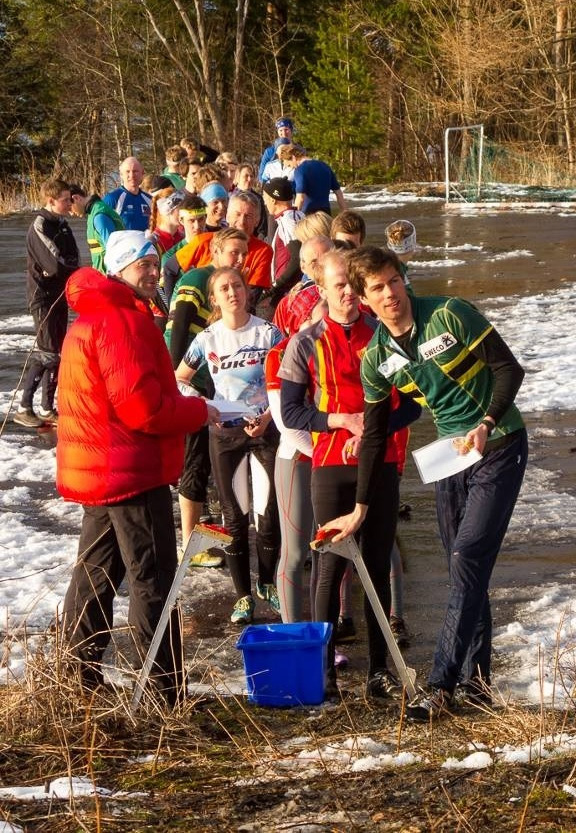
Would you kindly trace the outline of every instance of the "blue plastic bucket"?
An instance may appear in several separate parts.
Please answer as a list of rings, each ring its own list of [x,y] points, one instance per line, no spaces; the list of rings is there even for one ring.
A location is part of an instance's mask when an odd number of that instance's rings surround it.
[[[324,699],[327,664],[327,648],[332,628],[331,623],[319,622],[301,622],[288,624],[251,625],[245,628],[235,645],[243,654],[249,701],[262,706],[281,707],[320,704]]]

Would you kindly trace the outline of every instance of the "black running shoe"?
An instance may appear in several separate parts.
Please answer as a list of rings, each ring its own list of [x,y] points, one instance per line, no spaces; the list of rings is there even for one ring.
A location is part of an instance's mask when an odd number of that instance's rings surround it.
[[[444,690],[439,688],[433,688],[428,692],[423,692],[415,697],[406,707],[406,717],[410,720],[417,722],[429,722],[447,716],[450,712],[454,705],[454,697]]]
[[[402,617],[390,616],[390,626],[395,638],[396,642],[400,648],[406,648],[410,647],[410,641],[409,634],[404,621]]]
[[[384,669],[376,672],[369,677],[366,684],[366,696],[379,699],[390,699],[401,694],[402,688],[398,679],[388,670]]]
[[[470,706],[481,708],[492,708],[493,702],[489,686],[480,682],[474,683],[459,684],[456,689],[454,696],[454,700],[458,705],[463,707]]]
[[[335,640],[336,644],[342,644],[354,642],[356,635],[356,631],[353,619],[349,617],[339,617],[336,633],[336,638]]]
[[[410,520],[411,518],[412,508],[410,504],[406,503],[402,503],[399,507],[398,512],[398,517],[404,520]]]

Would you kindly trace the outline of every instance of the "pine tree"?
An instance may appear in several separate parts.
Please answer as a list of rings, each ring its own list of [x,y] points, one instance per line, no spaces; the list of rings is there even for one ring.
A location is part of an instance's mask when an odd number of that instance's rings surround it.
[[[369,69],[370,59],[360,31],[355,30],[349,4],[345,3],[340,9],[330,12],[320,24],[317,39],[317,62],[306,62],[310,75],[303,100],[293,106],[299,128],[298,141],[305,145],[309,153],[328,162],[345,182],[371,180],[377,175],[374,166],[378,145],[382,138],[382,113]]]

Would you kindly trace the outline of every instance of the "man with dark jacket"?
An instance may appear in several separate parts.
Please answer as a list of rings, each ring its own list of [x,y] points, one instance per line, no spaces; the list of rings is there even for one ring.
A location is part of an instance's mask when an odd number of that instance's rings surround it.
[[[36,334],[35,348],[32,352],[24,379],[21,403],[12,420],[18,424],[28,428],[36,428],[47,422],[56,424],[58,416],[54,405],[61,349],[68,323],[68,308],[64,292],[68,277],[79,265],[79,252],[74,236],[66,218],[71,208],[70,185],[59,179],[50,179],[43,183],[40,190],[43,206],[30,227],[27,236],[27,297],[29,310],[33,318]],[[33,397],[42,382],[42,395],[41,406],[37,416],[33,408]]]
[[[78,667],[82,684],[89,691],[103,682],[102,659],[110,638],[114,595],[126,574],[130,597],[129,626],[140,660],[144,657],[154,633],[175,574],[177,559],[170,484],[177,482],[183,463],[185,435],[220,417],[217,411],[198,397],[184,397],[178,392],[170,358],[160,331],[155,327],[149,302],[156,294],[159,275],[158,252],[143,232],[121,231],[111,234],[106,251],[107,278],[92,268],[79,269],[72,277],[66,290],[70,306],[78,315],[65,340],[62,353],[59,435],[57,449],[57,487],[65,499],[82,503],[84,510],[78,557],[64,603],[64,634]],[[181,633],[175,611],[161,643],[151,679],[168,704],[175,704],[183,688]]]

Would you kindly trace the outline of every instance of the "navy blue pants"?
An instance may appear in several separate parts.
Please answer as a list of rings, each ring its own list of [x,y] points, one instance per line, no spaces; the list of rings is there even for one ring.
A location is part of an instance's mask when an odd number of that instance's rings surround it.
[[[448,557],[450,590],[444,622],[438,639],[433,666],[429,679],[430,685],[452,693],[459,682],[465,685],[490,684],[492,622],[488,589],[492,571],[519,493],[527,461],[528,448],[526,430],[516,432],[510,444],[485,453],[482,459],[467,470],[438,482],[436,486],[437,514],[441,537]]]

